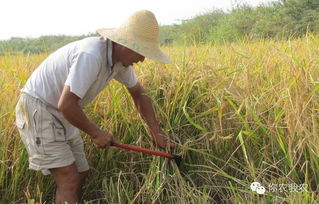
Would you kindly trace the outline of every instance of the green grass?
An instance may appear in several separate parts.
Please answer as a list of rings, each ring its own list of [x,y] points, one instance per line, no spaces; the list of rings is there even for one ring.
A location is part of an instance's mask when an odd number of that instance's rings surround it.
[[[85,149],[91,167],[90,178],[84,188],[83,200],[90,203],[180,203],[318,203],[319,159],[318,121],[319,57],[318,36],[310,35],[304,38],[292,41],[280,42],[265,40],[220,46],[165,47],[174,62],[167,65],[146,61],[135,68],[141,82],[148,91],[147,94],[151,97],[161,126],[177,146],[173,153],[182,155],[184,159],[180,168],[162,158],[112,148],[107,151],[98,149],[93,146],[88,136],[84,135]],[[54,184],[50,177],[43,177],[41,173],[28,170],[27,155],[14,125],[14,109],[19,92],[34,68],[45,58],[47,54],[24,56],[4,56],[0,58],[0,102],[0,203],[7,203],[39,203],[51,201],[54,193]],[[150,135],[145,124],[137,113],[128,93],[119,83],[113,82],[85,109],[88,116],[101,127],[110,131],[123,142],[154,149]],[[269,184],[293,184],[308,184],[307,192],[270,192],[268,188]],[[262,196],[250,190],[250,184],[254,181],[259,181],[266,189],[266,194]]]

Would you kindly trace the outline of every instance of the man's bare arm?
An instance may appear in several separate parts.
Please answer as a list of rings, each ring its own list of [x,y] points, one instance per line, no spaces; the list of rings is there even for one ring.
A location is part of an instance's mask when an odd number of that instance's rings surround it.
[[[78,103],[80,99],[79,97],[70,91],[70,87],[65,85],[58,103],[58,109],[62,112],[64,116],[71,124],[80,129],[89,135],[90,135],[93,141],[97,146],[102,147],[106,147],[113,141],[113,137],[112,134],[102,130],[89,120]]]
[[[149,98],[145,93],[144,88],[138,83],[133,87],[128,89],[131,95],[138,110],[147,124],[155,141],[158,147],[165,148],[167,144],[167,139],[166,135],[162,132],[156,119],[154,111],[151,104],[151,100]]]

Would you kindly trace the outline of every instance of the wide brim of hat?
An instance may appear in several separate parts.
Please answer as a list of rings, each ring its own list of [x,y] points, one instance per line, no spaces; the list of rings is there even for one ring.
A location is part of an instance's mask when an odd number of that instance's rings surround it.
[[[109,39],[130,49],[136,52],[149,59],[165,63],[169,63],[171,61],[170,60],[167,54],[162,51],[159,47],[158,44],[151,41],[147,41],[139,39],[133,36],[129,33],[122,29],[102,28],[104,29],[99,29],[98,28],[97,33],[104,37]]]

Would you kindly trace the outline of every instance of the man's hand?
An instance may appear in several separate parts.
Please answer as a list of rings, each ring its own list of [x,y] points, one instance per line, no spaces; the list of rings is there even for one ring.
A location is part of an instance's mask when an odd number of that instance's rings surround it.
[[[152,134],[154,138],[155,142],[155,144],[158,148],[159,147],[163,149],[166,149],[167,145],[170,148],[175,148],[175,144],[169,143],[168,136],[166,136],[164,132],[160,131],[160,132]]]
[[[114,139],[113,135],[107,132],[102,130],[98,130],[94,135],[93,137],[92,135],[92,140],[95,145],[100,148],[108,148],[111,144],[112,143],[119,143]]]

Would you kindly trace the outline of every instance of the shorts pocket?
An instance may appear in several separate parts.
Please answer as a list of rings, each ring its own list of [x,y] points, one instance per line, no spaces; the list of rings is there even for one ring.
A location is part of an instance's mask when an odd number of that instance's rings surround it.
[[[61,142],[66,141],[66,130],[62,123],[57,117],[53,115],[54,120],[53,120],[52,124],[52,128],[54,136],[54,140],[58,142]]]
[[[24,120],[20,118],[18,119],[16,119],[15,124],[20,132],[21,131],[25,128],[26,123],[25,120]]]
[[[54,122],[53,121],[52,125],[54,137],[55,141],[64,141],[66,140],[65,135],[65,131],[64,127],[59,125]]]
[[[17,103],[16,110],[16,117],[15,124],[17,127],[19,131],[21,131],[25,128],[26,122],[23,110],[22,109],[22,104],[20,101]]]
[[[18,118],[17,118],[15,122],[15,124],[17,127],[20,137],[25,145],[26,143],[27,145],[27,140],[26,136],[27,134],[26,130],[27,132],[26,127],[26,121],[24,119]]]

